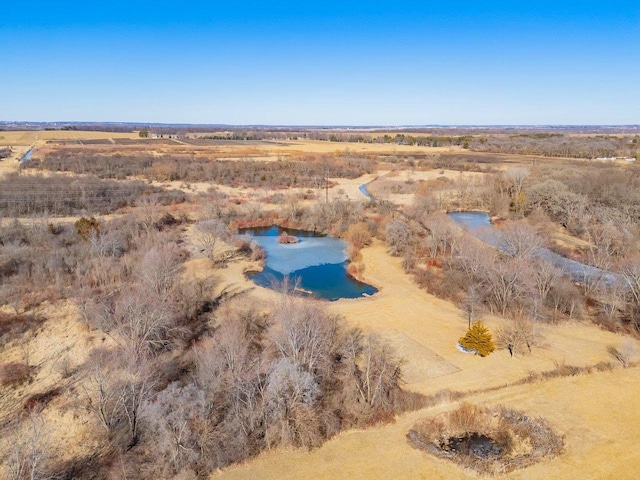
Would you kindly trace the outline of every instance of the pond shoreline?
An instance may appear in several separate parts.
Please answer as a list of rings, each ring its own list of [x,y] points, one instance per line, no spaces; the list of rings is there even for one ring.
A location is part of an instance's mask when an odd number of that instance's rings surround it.
[[[287,234],[298,238],[296,243],[283,243],[279,241],[285,229],[276,224],[266,227],[252,227],[239,229],[239,235],[248,236],[266,252],[261,271],[246,271],[246,276],[257,285],[278,290],[283,283],[290,282],[292,290],[326,300],[333,301],[343,298],[359,298],[374,295],[378,289],[354,276],[347,270],[350,264],[347,254],[347,243],[342,239],[307,230],[286,229]],[[251,266],[251,270],[257,270],[256,266]]]

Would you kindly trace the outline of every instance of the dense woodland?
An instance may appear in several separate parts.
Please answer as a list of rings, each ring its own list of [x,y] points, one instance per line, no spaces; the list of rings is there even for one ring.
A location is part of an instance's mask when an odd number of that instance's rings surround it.
[[[401,145],[438,147],[455,146],[474,151],[481,152],[535,155],[550,157],[584,158],[591,159],[599,157],[622,157],[637,158],[640,150],[640,135],[575,135],[560,133],[539,132],[510,134],[497,133],[475,134],[471,132],[463,135],[439,134],[424,135],[403,133],[378,135],[374,134],[369,135],[345,133],[312,133],[309,137],[319,140],[337,142],[380,143],[390,143]]]
[[[207,182],[237,187],[248,186],[279,189],[290,187],[303,187],[310,188],[323,186],[326,178],[355,178],[367,173],[371,173],[375,167],[375,160],[358,157],[336,158],[332,156],[312,157],[289,160],[267,161],[255,161],[249,160],[233,161],[189,155],[162,155],[121,153],[109,154],[104,152],[73,149],[60,149],[46,154],[42,160],[34,159],[27,167],[34,169],[68,172],[79,174],[92,174],[105,179],[122,179],[134,176],[140,176],[151,180],[164,181]]]

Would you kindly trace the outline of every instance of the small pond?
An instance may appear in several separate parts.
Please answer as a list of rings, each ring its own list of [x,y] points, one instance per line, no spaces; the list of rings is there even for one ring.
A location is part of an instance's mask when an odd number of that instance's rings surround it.
[[[241,229],[240,234],[249,236],[266,252],[266,263],[263,271],[248,275],[258,285],[269,288],[280,288],[287,276],[291,284],[299,281],[299,289],[315,297],[332,301],[342,298],[355,298],[372,295],[378,290],[370,285],[356,280],[347,274],[347,262],[346,243],[340,239],[332,237],[319,235],[313,232],[287,229],[287,234],[297,237],[297,243],[283,244],[278,241],[279,237],[285,230],[277,226],[273,227]]]
[[[485,435],[477,433],[471,433],[462,437],[449,439],[449,442],[445,449],[460,454],[481,457],[485,458],[491,456],[498,456],[503,452],[503,448],[496,443],[493,439]]]
[[[450,212],[448,216],[474,236],[486,243],[496,248],[500,248],[503,243],[500,231],[493,226],[489,215],[484,212]],[[577,282],[582,282],[587,278],[601,278],[608,283],[615,281],[616,275],[562,256],[546,248],[540,248],[537,253],[537,256],[549,262],[564,272]]]

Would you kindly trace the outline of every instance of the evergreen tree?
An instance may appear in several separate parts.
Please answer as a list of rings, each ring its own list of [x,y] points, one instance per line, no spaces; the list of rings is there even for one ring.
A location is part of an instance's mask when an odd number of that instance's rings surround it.
[[[478,322],[473,323],[465,335],[459,339],[459,344],[465,349],[474,352],[482,357],[487,356],[495,350],[495,346],[490,333],[486,327],[479,320]]]

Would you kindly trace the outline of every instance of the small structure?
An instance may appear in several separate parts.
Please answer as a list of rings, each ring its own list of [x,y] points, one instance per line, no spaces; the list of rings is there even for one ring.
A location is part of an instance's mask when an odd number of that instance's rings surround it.
[[[298,242],[298,238],[294,236],[290,235],[288,235],[286,231],[283,231],[281,235],[279,237],[278,242],[282,244],[293,244]]]

